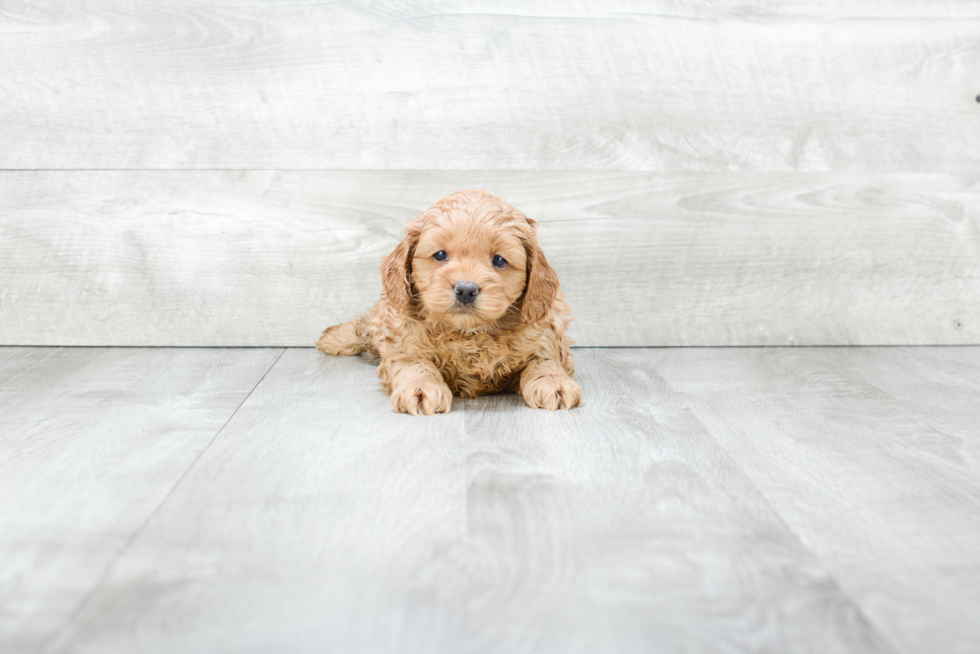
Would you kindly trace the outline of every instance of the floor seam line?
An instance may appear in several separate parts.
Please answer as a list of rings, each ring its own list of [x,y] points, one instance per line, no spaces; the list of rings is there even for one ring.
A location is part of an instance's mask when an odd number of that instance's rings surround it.
[[[83,597],[65,620],[60,628],[41,644],[39,651],[46,651],[69,627],[85,606],[103,585],[115,565],[125,554],[159,512],[180,485],[250,397],[283,356],[287,348],[282,348],[281,352],[227,419],[215,433],[150,513],[116,553],[105,567],[97,582],[93,586],[91,590]]]
[[[717,437],[712,429],[701,420],[685,396],[673,388],[667,378],[655,371],[656,376],[661,379],[675,400],[685,408],[690,416],[718,448],[728,462],[737,470],[756,493],[778,522],[799,546],[817,562],[833,581],[838,591],[880,639],[896,654],[904,651],[866,613],[863,606],[846,591],[837,576],[821,557],[803,542],[800,536],[789,524],[754,480]],[[650,414],[649,408],[645,408],[644,413]]]

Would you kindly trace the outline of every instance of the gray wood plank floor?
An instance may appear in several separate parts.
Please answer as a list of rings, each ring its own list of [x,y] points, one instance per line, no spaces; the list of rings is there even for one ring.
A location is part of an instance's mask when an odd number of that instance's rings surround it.
[[[99,583],[106,569],[161,504],[275,360],[282,350],[228,350],[0,348],[0,652],[33,651],[64,624]]]
[[[455,402],[452,414],[426,419],[395,415],[365,359],[325,357],[310,349],[172,349],[0,348],[0,652],[24,652],[971,652],[980,648],[980,391],[980,347],[943,348],[577,349],[578,376],[586,392],[586,406],[567,413],[532,412],[514,395]]]

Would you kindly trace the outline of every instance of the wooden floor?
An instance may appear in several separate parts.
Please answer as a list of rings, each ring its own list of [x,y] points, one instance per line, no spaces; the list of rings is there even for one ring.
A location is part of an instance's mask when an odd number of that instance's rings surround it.
[[[575,356],[587,406],[567,413],[532,412],[515,395],[455,401],[452,414],[422,419],[393,414],[367,359],[326,357],[310,349],[0,348],[0,652],[501,652],[977,652],[980,643],[980,347],[891,348],[578,349]]]

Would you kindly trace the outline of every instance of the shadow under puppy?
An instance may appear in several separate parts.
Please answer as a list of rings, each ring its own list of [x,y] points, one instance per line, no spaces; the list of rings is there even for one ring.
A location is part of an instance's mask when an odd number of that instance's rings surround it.
[[[356,355],[366,350],[381,359],[377,373],[396,411],[417,415],[450,412],[453,394],[466,398],[502,392],[519,392],[531,408],[568,409],[582,404],[582,388],[572,378],[574,367],[566,329],[573,316],[563,297],[555,271],[549,266],[536,240],[537,224],[509,204],[483,190],[459,191],[437,202],[407,226],[404,239],[381,264],[383,289],[380,301],[356,320],[327,328],[317,343],[317,348],[330,355]]]

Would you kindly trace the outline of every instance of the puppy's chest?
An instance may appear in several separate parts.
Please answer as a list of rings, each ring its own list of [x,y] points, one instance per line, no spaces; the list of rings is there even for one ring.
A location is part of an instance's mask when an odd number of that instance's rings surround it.
[[[523,358],[518,356],[509,345],[485,334],[440,339],[439,347],[441,355],[437,364],[450,387],[463,396],[504,390],[523,362]]]

